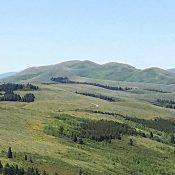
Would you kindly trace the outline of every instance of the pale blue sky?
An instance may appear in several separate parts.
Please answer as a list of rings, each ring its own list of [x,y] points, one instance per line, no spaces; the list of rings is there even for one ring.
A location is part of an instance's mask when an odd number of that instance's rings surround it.
[[[83,60],[88,59],[99,63],[103,63],[111,61],[126,63],[130,64],[139,68],[143,68],[157,66],[164,68],[168,68],[175,67],[175,0],[0,0],[0,72],[17,71],[28,67],[49,64],[53,64],[68,60],[78,59]]]

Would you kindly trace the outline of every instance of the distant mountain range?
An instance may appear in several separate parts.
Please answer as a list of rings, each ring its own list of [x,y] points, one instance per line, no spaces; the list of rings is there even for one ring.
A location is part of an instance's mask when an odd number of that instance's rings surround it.
[[[6,73],[0,74],[0,79],[5,78],[12,76],[13,76],[17,73],[15,72],[10,72]]]
[[[142,70],[136,68],[132,66],[125,64],[117,63],[113,62],[101,65],[90,61],[82,61],[74,60],[76,61],[71,61],[60,63],[60,64],[44,66],[40,67],[32,67],[24,70],[11,77],[9,77],[2,80],[4,81],[17,82],[21,81],[40,82],[40,83],[49,82],[51,77],[65,76],[72,77],[84,77],[97,79],[108,80],[124,81],[131,82],[143,82],[147,83],[170,84],[175,84],[175,74],[171,73],[174,72],[169,70],[169,71],[158,68],[150,68]]]
[[[175,74],[175,68],[171,69],[166,70],[172,73]]]

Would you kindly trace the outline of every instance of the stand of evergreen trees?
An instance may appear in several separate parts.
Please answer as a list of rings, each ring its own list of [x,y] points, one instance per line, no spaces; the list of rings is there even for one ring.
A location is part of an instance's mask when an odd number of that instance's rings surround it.
[[[4,91],[5,92],[10,91],[23,90],[27,90],[25,91],[30,90],[38,90],[38,86],[33,85],[28,83],[29,84],[23,85],[25,84],[21,84],[7,83],[8,84],[5,83],[3,84],[1,84],[0,87],[0,91]]]
[[[171,100],[159,99],[157,99],[155,103],[154,101],[154,105],[156,105],[162,107],[168,108],[175,109],[175,101]]]
[[[85,110],[86,112],[95,113],[107,115],[116,116],[117,115],[118,116],[125,117],[125,116],[118,113],[113,112],[109,112],[97,110],[98,111],[94,110]]]
[[[35,98],[34,94],[30,93],[25,94],[24,97],[19,96],[21,95],[16,94],[12,91],[6,91],[3,96],[0,96],[0,101],[11,101],[26,102],[34,102]]]
[[[117,100],[113,97],[111,97],[99,94],[95,94],[86,92],[78,92],[76,91],[75,93],[86,96],[88,96],[92,97],[97,98],[111,102],[115,102]]]
[[[0,101],[21,101],[21,96],[16,94],[12,91],[6,91],[3,96],[0,97]]]
[[[123,115],[118,113],[108,112],[102,111],[86,110],[87,112],[94,113],[102,114],[107,115],[115,116],[119,116],[125,119],[142,125],[146,127],[151,128],[168,133],[170,137],[170,140],[167,141],[173,144],[175,144],[175,134],[172,133],[175,133],[175,121],[167,120],[158,118],[153,120],[138,119],[138,118],[126,116]],[[147,131],[146,133],[143,131],[137,131],[137,134],[141,136],[142,137],[149,138],[153,140],[155,140],[159,142],[165,142],[165,140],[163,140],[159,137],[155,135],[150,131],[149,134]]]
[[[33,85],[28,83],[29,84],[23,85],[25,84],[19,84],[9,83],[5,84],[5,83],[0,85],[0,91],[2,91],[2,93],[0,93],[0,101],[10,101],[27,102],[32,102],[36,99],[35,98],[34,94],[30,93],[28,93],[22,97],[19,95],[14,93],[13,91],[22,90],[28,91],[33,90],[38,90],[38,86]]]
[[[143,89],[145,90],[154,92],[165,93],[172,93],[170,92],[161,90],[153,89]]]
[[[18,167],[18,165],[9,165],[8,163],[3,166],[0,160],[0,174],[7,175],[49,175],[45,170],[41,173],[42,172],[39,172],[37,168],[29,167],[25,170],[24,168]]]
[[[114,139],[121,139],[122,136],[126,134],[129,135],[134,135],[136,134],[136,130],[132,128],[125,124],[118,123],[113,121],[109,121],[102,120],[98,121],[91,121],[82,123],[80,127],[80,135],[84,138],[88,138],[99,142],[104,141],[111,143],[111,140]]]
[[[141,119],[137,118],[130,117],[128,116],[123,117],[127,120],[132,121],[136,123],[142,124],[144,126],[155,129],[161,131],[171,134],[169,133],[175,133],[175,123],[174,121],[158,118],[150,120]]]
[[[49,174],[45,172],[47,171],[42,172],[42,173],[38,171],[38,169],[37,168],[29,167],[25,170],[24,168],[18,167],[18,165],[10,165],[7,163],[4,167],[0,161],[0,174],[7,175],[49,175]]]
[[[21,101],[24,102],[34,102],[35,98],[34,94],[30,93],[26,94],[25,93],[24,98],[23,96]]]
[[[101,111],[87,110],[86,110],[87,112],[96,113],[107,115],[111,115],[114,116],[116,115],[121,117],[125,119],[126,120],[134,122],[142,125],[146,127],[155,129],[161,131],[171,134],[171,133],[175,133],[175,121],[169,120],[158,118],[150,120],[141,119],[134,117],[127,116],[117,113]]]
[[[52,77],[51,80],[52,81],[54,81],[60,83],[76,83],[74,81],[70,81],[68,77],[55,77],[57,78]]]
[[[125,88],[121,87],[118,87],[106,85],[101,84],[97,83],[91,83],[86,82],[82,83],[85,84],[99,87],[106,89],[118,91],[127,91],[132,89],[133,88],[123,87]]]
[[[132,89],[133,88],[124,87],[124,88],[122,87],[118,87],[106,85],[101,84],[97,83],[83,82],[72,81],[68,79],[70,78],[66,77],[61,77],[53,78],[52,76],[51,80],[59,83],[63,83],[78,84],[82,84],[94,86],[100,87],[106,89],[118,91],[127,91]]]

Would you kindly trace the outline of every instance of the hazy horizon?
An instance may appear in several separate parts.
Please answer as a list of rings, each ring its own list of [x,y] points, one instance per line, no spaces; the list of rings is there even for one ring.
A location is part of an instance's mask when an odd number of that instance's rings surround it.
[[[165,69],[169,69],[175,67],[175,25],[174,21],[175,15],[175,1],[171,0],[151,0],[145,1],[135,0],[134,3],[130,0],[123,1],[115,0],[108,1],[104,0],[99,1],[95,0],[79,1],[75,1],[67,0],[63,1],[57,0],[40,0],[36,1],[34,0],[28,1],[19,0],[15,1],[1,1],[0,12],[0,73],[8,72],[19,71],[32,66],[36,66],[52,64],[56,64],[64,61],[73,60],[90,60],[97,63],[118,62],[128,64],[138,68],[159,67]]]

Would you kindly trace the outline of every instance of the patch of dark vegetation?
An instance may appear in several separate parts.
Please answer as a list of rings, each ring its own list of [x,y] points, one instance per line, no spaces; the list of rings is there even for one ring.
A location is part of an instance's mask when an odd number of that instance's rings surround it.
[[[12,91],[6,91],[3,96],[0,97],[0,101],[11,101],[26,102],[34,102],[35,98],[34,94],[30,93],[25,94],[24,97],[19,96],[21,95],[16,94]]]
[[[38,86],[33,85],[28,83],[29,84],[23,85],[25,84],[17,84],[9,83],[5,84],[6,83],[0,85],[0,91],[5,91],[3,92],[12,91],[23,90],[27,91],[34,90],[38,90]]]
[[[13,164],[11,165],[7,163],[4,166],[0,160],[0,174],[7,175],[49,175],[45,170],[42,172],[39,171],[38,168],[30,167],[26,168],[22,167],[20,167],[16,164],[17,165]],[[11,147],[9,147],[7,154],[7,158],[10,159],[16,158],[15,157],[15,156],[12,151]],[[27,155],[25,155],[25,161],[27,161]],[[31,163],[33,163],[32,161]]]
[[[128,144],[132,146],[134,145],[134,143],[132,139],[130,139]]]
[[[118,113],[112,112],[103,111],[95,110],[85,110],[86,112],[93,113],[101,114],[105,115],[118,116],[123,117],[125,116]]]
[[[65,137],[70,139],[74,142],[80,144],[84,144],[86,139],[90,139],[99,142],[105,141],[109,143],[111,143],[112,138],[113,139],[117,139],[121,140],[123,135],[136,135],[137,133],[135,129],[130,127],[126,124],[124,124],[112,121],[102,120],[97,121],[91,120],[87,120],[80,118],[75,119],[75,118],[70,115],[66,114],[62,114],[54,117],[57,119],[57,120],[45,127],[44,131],[48,134],[57,137]]]
[[[154,89],[145,89],[143,90],[149,91],[161,93],[170,93],[172,92],[160,90]]]
[[[25,93],[24,97],[21,98],[21,101],[24,102],[34,102],[35,98],[34,94],[30,93],[26,94]]]
[[[111,112],[99,111],[89,110],[85,110],[88,112],[102,114],[104,115],[119,116],[125,119],[125,120],[132,121],[132,122],[140,124],[146,127],[156,129],[156,130],[165,132],[169,134],[174,133],[175,133],[175,121],[169,120],[158,118],[150,120],[141,119],[134,117],[132,117],[124,115],[117,113]],[[144,134],[140,132],[140,134],[138,131],[138,134],[144,137],[147,137],[146,135],[144,136]],[[150,138],[152,138],[153,134],[154,133],[150,133]]]
[[[52,77],[51,80],[52,81],[54,81],[60,83],[75,83],[75,81],[68,80],[70,79],[67,77],[55,77],[57,78]]]
[[[149,138],[156,141],[164,143],[174,143],[175,145],[175,135],[171,134],[175,132],[175,122],[169,120],[157,119],[153,120],[149,120],[139,119],[135,117],[131,117],[123,115],[119,113],[109,112],[102,111],[86,110],[86,112],[93,113],[95,113],[105,115],[117,116],[121,117],[126,120],[135,123],[136,125],[135,127],[138,128],[136,127],[140,128],[140,126],[136,126],[138,125],[142,125],[141,126],[154,129],[160,131],[166,132],[170,136],[170,140],[168,137],[167,140],[163,139],[155,134],[154,135],[152,131],[144,131],[143,127],[141,131],[140,129],[137,131],[137,135],[141,135],[140,136],[145,138]],[[171,125],[170,127],[169,129],[169,125]],[[132,127],[132,124],[131,125]]]
[[[56,120],[52,123],[48,124],[44,129],[44,132],[50,135],[57,137],[66,137],[71,138],[73,135],[74,132],[78,137],[80,135],[78,134],[80,129],[80,123],[84,122],[85,120],[77,118],[68,114],[52,114],[52,115]]]
[[[8,91],[6,92],[5,92],[3,96],[0,97],[0,101],[21,101],[21,96],[16,94],[12,91]]]
[[[111,102],[115,102],[116,100],[116,98],[103,95],[99,94],[95,94],[87,92],[78,92],[76,91],[75,93],[86,96],[88,96],[101,99],[107,101]]]
[[[136,130],[132,128],[125,124],[118,123],[118,122],[102,120],[98,120],[100,121],[89,121],[81,124],[80,127],[80,133],[83,138],[88,138],[99,142],[104,141],[111,143],[111,140],[114,139],[122,139],[120,138],[124,135],[134,135],[136,134]]]
[[[153,104],[158,106],[168,108],[175,109],[175,101],[171,100],[159,99],[157,99]]]
[[[31,167],[33,168],[29,167],[27,169],[21,168],[23,167],[18,167],[18,165],[11,165],[7,163],[3,166],[1,162],[0,163],[0,173],[4,175],[48,175],[48,172],[47,174],[45,170],[43,173],[39,172],[37,168],[33,169],[35,168]]]
[[[129,117],[128,116],[124,116],[125,119],[131,121],[141,124],[147,127],[155,129],[161,131],[168,133],[175,133],[175,122],[170,120],[167,120],[159,118],[154,119],[150,120],[141,119]]]
[[[82,84],[94,86],[106,89],[118,91],[127,91],[132,89],[133,88],[125,87],[118,87],[106,85],[101,84],[97,83],[83,82],[72,81],[68,79],[70,78],[66,77],[59,77],[55,78],[53,77],[52,76],[51,81],[54,81],[60,83],[78,84]]]
[[[121,123],[113,121],[103,120],[89,120],[82,118],[77,118],[68,114],[54,114],[55,121],[47,125],[44,130],[47,134],[57,137],[61,137],[63,138],[70,139],[74,142],[78,144],[86,144],[87,139],[99,142],[105,141],[107,143],[111,143],[112,139],[122,139],[123,135],[138,135],[144,138],[148,138],[156,141],[169,144],[170,143],[175,144],[175,135],[172,133],[175,133],[175,123],[172,121],[162,119],[146,120],[122,115],[117,113],[98,111],[89,110],[85,112],[98,113],[104,115],[119,116],[123,118],[124,120],[131,121],[131,123]],[[162,131],[167,133],[167,138],[162,137],[155,131],[153,134],[152,128],[158,131]],[[147,130],[143,129],[146,127],[150,129]],[[130,141],[129,143],[131,146],[132,144]]]
[[[2,93],[0,95],[0,101],[10,101],[27,102],[34,102],[35,98],[34,94],[30,93],[25,94],[24,97],[22,97],[19,95],[13,92],[14,91],[18,91],[22,90],[27,91],[31,91],[38,90],[38,86],[33,85],[28,83],[29,84],[23,85],[25,84],[18,84],[9,83],[5,84],[1,84],[0,87],[0,91],[2,91]]]

